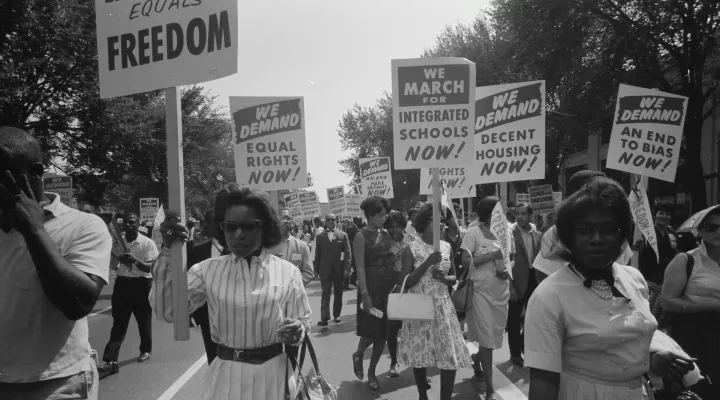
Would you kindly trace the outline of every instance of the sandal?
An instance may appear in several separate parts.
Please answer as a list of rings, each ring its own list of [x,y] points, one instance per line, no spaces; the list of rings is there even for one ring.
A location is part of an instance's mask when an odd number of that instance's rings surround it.
[[[388,376],[392,378],[400,377],[399,376],[399,374],[397,370],[397,364],[391,364],[391,367],[389,371],[388,372]]]
[[[471,355],[471,358],[473,362],[472,366],[476,380],[480,382],[484,382],[485,381],[485,377],[484,372],[479,362],[479,361],[475,355]]]
[[[362,381],[364,377],[363,358],[355,353],[352,353],[353,369],[355,375],[358,379]]]
[[[370,388],[374,391],[376,391],[380,389],[380,386],[377,377],[373,375],[373,376],[368,375],[368,383]]]

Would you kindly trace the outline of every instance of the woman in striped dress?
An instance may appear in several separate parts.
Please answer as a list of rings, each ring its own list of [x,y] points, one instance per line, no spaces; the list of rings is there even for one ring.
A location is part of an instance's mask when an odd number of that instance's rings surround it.
[[[207,302],[210,321],[211,335],[218,348],[218,357],[212,362],[205,378],[203,400],[254,399],[283,400],[287,391],[294,391],[293,373],[285,352],[293,353],[293,349],[284,346],[296,346],[309,333],[311,312],[299,269],[290,263],[271,254],[265,250],[278,244],[281,238],[278,218],[265,193],[231,185],[219,193],[215,202],[216,221],[224,233],[219,239],[232,254],[209,259],[193,266],[188,272],[188,293],[191,313]],[[150,297],[153,308],[159,320],[173,322],[171,269],[169,263],[169,248],[173,241],[186,239],[187,229],[177,222],[177,215],[169,215],[162,225],[163,248],[154,268],[154,280]]]

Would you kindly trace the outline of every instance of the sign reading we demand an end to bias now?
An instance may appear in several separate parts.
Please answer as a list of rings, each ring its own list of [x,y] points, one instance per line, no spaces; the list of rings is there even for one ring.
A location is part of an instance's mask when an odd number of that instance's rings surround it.
[[[237,70],[238,48],[238,3],[234,0],[95,0],[100,88],[101,99],[208,81],[234,74]]]
[[[394,195],[393,191],[392,176],[392,169],[389,157],[377,157],[373,158],[359,158],[359,167],[363,188],[363,194],[367,197],[376,196],[380,196],[391,199]]]
[[[263,190],[296,189],[307,187],[307,171],[305,130],[303,110],[303,97],[284,97],[280,98],[262,97],[230,97],[230,107],[232,119],[236,177],[238,183],[247,184],[255,188]]]
[[[545,178],[545,81],[533,81],[476,88],[475,158],[473,182],[477,184],[537,179]]]
[[[674,183],[677,167],[688,100],[684,97],[649,89],[620,84],[616,109],[608,152],[606,166],[609,168],[642,175]]]
[[[474,145],[473,139],[475,86],[475,64],[463,58],[423,58],[423,59],[392,60],[393,92],[393,136],[395,169],[414,169],[428,167],[472,165]]]

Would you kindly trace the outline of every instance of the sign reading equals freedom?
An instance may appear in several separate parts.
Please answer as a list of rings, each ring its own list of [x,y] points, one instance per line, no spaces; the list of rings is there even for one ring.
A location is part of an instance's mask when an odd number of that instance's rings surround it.
[[[463,58],[423,58],[423,59],[392,60],[393,88],[393,136],[395,169],[414,169],[427,167],[472,165],[474,160],[475,83],[475,64]]]
[[[242,97],[230,97],[230,106],[232,118],[236,177],[238,183],[245,184],[261,190],[297,189],[307,187],[307,170],[305,129],[303,111],[303,97],[284,98]]]

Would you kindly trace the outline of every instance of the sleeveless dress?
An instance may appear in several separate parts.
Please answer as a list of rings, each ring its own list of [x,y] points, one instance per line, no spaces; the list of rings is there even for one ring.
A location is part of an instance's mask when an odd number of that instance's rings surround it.
[[[361,337],[370,338],[374,340],[385,338],[387,330],[387,305],[388,295],[396,283],[395,274],[389,259],[391,244],[391,240],[387,231],[382,230],[375,232],[363,228],[360,233],[365,237],[365,271],[367,291],[372,303],[373,307],[383,312],[383,318],[378,318],[364,312],[362,308],[362,296],[359,287],[357,293],[357,300],[356,335]]]
[[[447,286],[432,277],[432,270],[430,267],[416,285],[409,289],[409,293],[422,293],[433,297],[435,316],[434,321],[403,321],[403,325],[400,335],[400,344],[398,352],[398,359],[404,364],[412,368],[421,368],[434,367],[447,370],[457,370],[461,368],[468,367],[472,364],[459,324],[454,307],[449,296]],[[429,255],[433,253],[433,246],[418,239],[409,244],[414,258],[414,268],[419,267]],[[447,273],[450,268],[451,247],[446,241],[440,241],[441,250],[443,258],[439,268]]]

